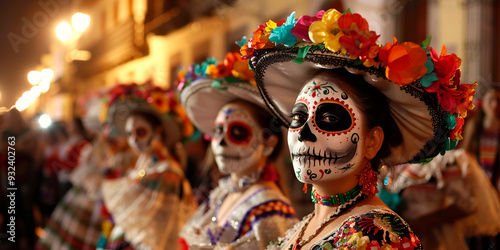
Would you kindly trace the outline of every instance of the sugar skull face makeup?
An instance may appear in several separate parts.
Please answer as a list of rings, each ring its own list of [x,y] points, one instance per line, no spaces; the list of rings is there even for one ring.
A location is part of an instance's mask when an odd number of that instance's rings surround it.
[[[313,183],[325,180],[334,180],[363,167],[361,163],[362,159],[361,148],[362,128],[361,113],[347,93],[332,81],[321,76],[317,76],[307,83],[302,89],[292,109],[292,121],[288,133],[288,143],[295,173],[298,180],[305,183]]]
[[[244,104],[236,103],[231,103],[224,106],[219,112],[215,122],[215,129],[211,144],[216,161],[220,171],[225,174],[230,174],[234,173],[238,174],[246,172],[251,168],[257,166],[259,161],[263,156],[264,145],[259,138],[261,129],[255,119]]]
[[[148,122],[141,116],[134,115],[127,118],[125,125],[125,131],[127,135],[127,140],[132,149],[139,153],[146,152],[151,148],[152,140],[154,136],[153,129],[152,125]]]

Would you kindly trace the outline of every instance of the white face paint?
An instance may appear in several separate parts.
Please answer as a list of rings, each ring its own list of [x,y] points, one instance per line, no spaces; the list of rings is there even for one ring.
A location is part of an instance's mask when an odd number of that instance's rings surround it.
[[[125,131],[127,135],[127,140],[132,149],[139,153],[148,152],[151,148],[152,140],[154,136],[153,129],[152,125],[140,116],[133,115],[128,117],[125,124]]]
[[[238,174],[251,172],[253,168],[257,169],[258,164],[262,160],[263,156],[264,145],[259,138],[260,131],[262,130],[249,111],[247,106],[239,103],[231,103],[224,106],[219,112],[216,118],[214,135],[211,142],[212,149],[215,157],[216,162],[221,173],[228,174]]]
[[[321,181],[338,179],[362,168],[361,139],[363,138],[362,129],[361,113],[350,97],[338,85],[322,76],[318,76],[309,81],[302,89],[298,96],[292,111],[293,118],[288,133],[288,143],[295,173],[298,180],[305,183],[316,183]]]

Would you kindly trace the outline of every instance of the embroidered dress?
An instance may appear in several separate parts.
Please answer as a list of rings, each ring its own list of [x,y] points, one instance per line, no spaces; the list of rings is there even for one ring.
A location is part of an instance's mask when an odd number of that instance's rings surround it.
[[[144,176],[140,178],[138,173],[144,169],[136,169],[127,176],[116,179],[103,181],[103,198],[107,210],[111,215],[115,226],[112,231],[106,249],[112,249],[127,241],[135,249],[177,249],[178,233],[194,211],[195,206],[191,188],[179,165],[174,160],[162,160],[157,162],[151,161],[145,164],[150,166],[146,171]]]
[[[133,159],[125,154],[115,154],[111,156],[107,154],[106,158],[101,155],[108,153],[103,145],[98,144],[87,147],[82,150],[81,155],[82,160],[78,167],[72,172],[70,177],[73,187],[65,194],[63,198],[58,204],[51,216],[44,231],[44,235],[38,242],[37,249],[95,249],[101,229],[101,224],[104,219],[100,212],[101,205],[100,198],[100,182],[103,170],[108,167],[113,167],[107,164],[107,162],[117,163],[121,167],[128,166]],[[102,162],[105,158],[106,162]]]
[[[406,222],[393,211],[383,208],[375,208],[364,213],[351,216],[344,221],[341,226],[330,233],[321,240],[317,241],[309,249],[313,250],[332,249],[399,249],[412,250],[423,249],[419,239],[413,233]],[[285,237],[273,245],[269,245],[267,249],[282,249],[290,240],[310,218],[313,214],[310,214],[297,224],[293,228],[286,232]],[[293,249],[293,244],[290,244],[289,249]]]
[[[217,212],[225,197],[234,189],[229,178],[219,180],[219,186],[211,192],[208,201],[202,204],[180,233],[180,235],[190,248],[188,249],[198,249],[206,247],[210,247],[216,249],[227,247],[231,247],[235,249],[264,249],[270,242],[274,241],[297,222],[296,216],[295,212],[288,199],[282,194],[268,187],[264,186],[258,189],[237,205],[229,215],[223,227],[219,226],[216,220]]]

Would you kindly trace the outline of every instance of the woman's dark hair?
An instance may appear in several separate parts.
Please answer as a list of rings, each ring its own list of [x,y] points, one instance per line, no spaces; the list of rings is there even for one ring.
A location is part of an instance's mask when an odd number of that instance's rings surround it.
[[[283,138],[282,131],[276,119],[271,114],[261,107],[253,103],[244,100],[238,99],[228,103],[238,103],[243,104],[250,107],[250,111],[261,128],[260,134],[264,140],[268,139],[271,135],[277,135],[278,141],[271,154],[267,159],[268,162],[274,161],[280,153],[281,148],[283,144]]]
[[[377,89],[365,81],[362,75],[352,74],[343,68],[320,71],[320,74],[326,74],[328,78],[333,78],[339,80],[334,82],[337,84],[343,89],[344,89],[361,111],[365,119],[365,125],[370,129],[380,125],[384,133],[384,140],[382,145],[375,157],[371,160],[372,168],[377,171],[382,164],[381,159],[390,156],[390,148],[400,145],[402,142],[402,135],[396,123],[390,114],[391,114],[386,97]]]

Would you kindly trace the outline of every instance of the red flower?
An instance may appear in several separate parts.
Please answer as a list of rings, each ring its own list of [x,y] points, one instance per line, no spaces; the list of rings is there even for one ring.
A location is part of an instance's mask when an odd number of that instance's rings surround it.
[[[401,86],[411,83],[425,75],[428,69],[424,65],[427,60],[427,56],[426,51],[417,44],[409,42],[405,42],[400,45],[387,45],[380,50],[380,59],[386,63],[386,77],[390,80]]]
[[[461,66],[461,59],[455,54],[446,55],[446,48],[444,45],[440,56],[438,56],[436,50],[431,47],[430,52],[431,57],[434,64],[434,71],[439,79],[431,84],[427,90],[429,92],[437,92],[439,88],[443,85],[449,88],[455,89],[458,87],[459,81],[457,81],[456,73],[460,74],[457,69]],[[458,76],[458,80],[460,79],[459,75]]]
[[[353,59],[359,57],[363,62],[368,56],[370,47],[376,44],[376,42],[379,36],[373,31],[361,31],[359,32],[355,30],[351,30],[349,36],[344,36],[340,37],[339,41],[342,46]]]
[[[360,15],[356,13],[354,14],[348,12],[344,14],[338,19],[338,24],[341,29],[343,30],[346,35],[349,35],[349,30],[358,29],[356,30],[363,31],[367,31],[369,30],[369,26],[367,21]]]

